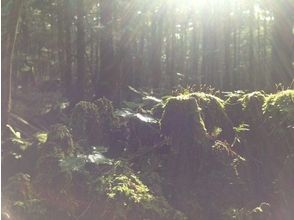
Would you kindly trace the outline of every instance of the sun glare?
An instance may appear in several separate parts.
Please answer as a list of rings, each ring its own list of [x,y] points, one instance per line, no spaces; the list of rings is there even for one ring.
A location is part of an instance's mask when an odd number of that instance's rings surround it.
[[[191,11],[195,12],[195,13],[199,12],[202,14],[210,13],[214,14],[214,13],[218,14],[220,12],[229,12],[231,16],[234,16],[236,12],[236,8],[240,13],[250,14],[250,2],[247,0],[162,0],[165,4],[169,5],[184,13],[191,13]],[[254,2],[253,11],[255,17],[260,19],[268,21],[274,19],[268,10],[261,7],[258,2]]]

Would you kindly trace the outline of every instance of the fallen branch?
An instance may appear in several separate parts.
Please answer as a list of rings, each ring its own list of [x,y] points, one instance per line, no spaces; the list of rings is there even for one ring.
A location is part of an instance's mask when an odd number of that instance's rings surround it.
[[[29,122],[23,118],[13,113],[10,113],[10,120],[9,120],[11,125],[29,136],[34,134],[40,131],[47,131],[47,129],[41,126],[36,127],[38,126],[33,125]]]

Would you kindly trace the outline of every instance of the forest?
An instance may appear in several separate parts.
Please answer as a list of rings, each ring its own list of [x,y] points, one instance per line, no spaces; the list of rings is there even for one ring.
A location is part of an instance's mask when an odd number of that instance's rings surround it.
[[[229,220],[294,220],[294,0],[62,0],[1,0],[1,220]]]

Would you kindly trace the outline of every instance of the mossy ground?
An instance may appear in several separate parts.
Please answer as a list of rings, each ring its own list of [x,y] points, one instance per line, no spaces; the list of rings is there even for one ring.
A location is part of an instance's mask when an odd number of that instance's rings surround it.
[[[71,119],[62,124],[56,124],[50,127],[48,132],[41,132],[29,138],[22,137],[17,130],[10,129],[11,134],[3,143],[6,149],[12,149],[2,159],[6,164],[16,160],[14,171],[7,174],[10,178],[5,183],[3,190],[3,217],[9,215],[15,218],[28,219],[135,219],[167,219],[183,220],[188,219],[251,219],[256,220],[263,219],[272,220],[281,219],[290,220],[294,213],[291,208],[294,203],[291,191],[293,187],[294,105],[294,90],[285,90],[272,95],[260,91],[250,93],[242,92],[232,93],[224,100],[214,95],[197,92],[162,98],[160,103],[156,102],[153,107],[148,105],[148,109],[130,110],[131,114],[127,117],[119,117],[115,115],[111,102],[103,98],[93,102],[83,101],[77,104],[67,117]],[[116,154],[114,158],[108,158],[102,154],[109,149]],[[23,161],[35,161],[24,169]]]

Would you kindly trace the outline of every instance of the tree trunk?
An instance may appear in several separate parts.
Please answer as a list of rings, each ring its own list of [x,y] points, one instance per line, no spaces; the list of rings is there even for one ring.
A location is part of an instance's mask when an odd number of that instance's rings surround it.
[[[254,32],[255,28],[254,9],[254,2],[251,0],[249,2],[250,19],[249,17],[249,45],[248,50],[249,48],[248,54],[249,64],[248,71],[249,75],[247,84],[249,88],[253,90],[256,86],[255,87],[256,79],[255,64],[254,59],[255,61],[254,52]]]
[[[64,50],[65,55],[64,60],[65,58],[64,69],[65,73],[62,73],[64,78],[64,83],[63,81],[65,91],[65,95],[69,98],[71,98],[72,75],[72,59],[71,40],[71,34],[72,18],[70,10],[70,5],[69,0],[64,0],[63,4],[64,10],[64,44],[65,52]]]
[[[198,69],[199,67],[198,62],[199,64],[199,34],[197,28],[197,19],[196,15],[194,15],[193,20],[193,26],[192,37],[191,48],[191,52],[190,63],[191,61],[190,69],[190,73],[192,80],[192,82],[196,84],[198,86],[200,86],[201,82],[201,79],[200,74]]]
[[[83,99],[84,97],[85,76],[86,75],[85,62],[85,39],[84,18],[85,14],[84,9],[84,0],[78,0],[77,3],[77,43],[77,78],[75,92],[75,101],[79,101]]]
[[[224,75],[223,82],[224,86],[223,88],[224,90],[228,90],[232,89],[232,80],[231,61],[231,51],[230,47],[231,41],[231,23],[230,12],[231,7],[230,2],[226,2],[225,7],[225,15],[224,34]]]
[[[1,109],[2,113],[2,124],[1,122],[2,129],[9,121],[9,114],[11,110],[11,94],[12,64],[15,41],[16,41],[18,23],[22,6],[23,4],[23,0],[13,0],[10,11],[7,16],[6,27],[2,27],[3,34],[2,35],[2,49],[1,47],[2,55],[1,60],[2,64],[1,68],[2,76],[2,83],[1,81],[2,89],[2,105]],[[4,29],[4,28],[6,28],[6,33]],[[2,23],[3,25],[3,20]]]
[[[115,68],[114,54],[113,43],[113,29],[112,31],[113,26],[112,21],[113,23],[113,0],[100,0],[100,18],[101,26],[103,27],[103,31],[101,31],[100,48],[100,73],[98,79],[96,91],[96,97],[105,97],[114,100],[115,98],[117,83],[116,85],[117,72]]]
[[[207,14],[203,12],[202,16],[203,26],[203,30],[202,37],[203,35],[202,57],[201,74],[203,78],[203,82],[207,85],[213,86],[214,87],[216,86],[217,78],[216,74],[217,68],[217,59],[216,55],[217,47],[217,32],[216,21],[213,12],[211,8],[206,8]]]
[[[151,86],[154,88],[159,88],[162,76],[161,67],[162,39],[162,26],[164,14],[163,8],[162,7],[153,15],[152,22],[151,32],[152,31],[150,54],[151,55],[150,59],[151,75]]]
[[[59,1],[57,5],[57,37],[58,49],[57,47],[58,53],[58,59],[59,69],[59,73],[61,80],[62,84],[65,85],[65,74],[64,76],[65,70],[65,46],[64,27],[64,7],[64,3],[63,1]],[[65,88],[65,87],[66,86],[62,87]]]
[[[121,35],[118,48],[117,57],[117,68],[119,69],[118,73],[119,75],[114,79],[113,79],[116,84],[116,98],[118,102],[122,99],[127,98],[125,93],[129,84],[133,86],[131,82],[134,77],[133,74],[132,50],[131,46],[133,41],[134,43],[135,39],[134,33],[132,36],[132,26],[135,18],[136,10],[135,6],[133,1],[128,1],[130,2],[124,4],[124,6],[120,15],[121,24],[120,31]],[[125,15],[126,10],[128,12],[128,16]],[[133,26],[134,30],[136,28]]]

